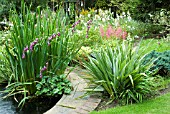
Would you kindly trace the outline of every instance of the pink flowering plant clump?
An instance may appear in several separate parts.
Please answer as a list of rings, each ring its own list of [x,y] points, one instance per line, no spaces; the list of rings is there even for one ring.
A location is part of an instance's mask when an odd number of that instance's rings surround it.
[[[111,39],[109,38],[114,38],[126,40],[127,38],[128,33],[119,26],[120,27],[114,28],[110,25],[106,28],[106,30],[104,30],[104,29],[101,25],[100,27],[99,31],[100,29],[100,34],[102,38]]]
[[[33,96],[47,95],[48,96],[56,96],[59,94],[70,93],[71,89],[70,83],[68,82],[64,73],[69,63],[74,57],[77,53],[81,47],[83,42],[80,42],[74,35],[70,29],[66,21],[68,17],[64,16],[64,11],[65,10],[61,9],[55,13],[49,10],[40,11],[40,8],[37,8],[37,12],[33,13],[26,7],[24,3],[22,5],[22,19],[16,12],[12,14],[11,20],[14,26],[10,40],[6,40],[6,53],[5,58],[6,56],[6,62],[8,66],[10,74],[9,76],[8,85],[5,91],[7,94],[4,98],[18,94],[22,96],[23,99],[16,99],[20,101],[19,106],[23,105],[27,99],[29,99]],[[56,83],[60,85],[54,86],[54,89],[49,89],[54,79]],[[43,80],[46,80],[47,87],[42,86]],[[48,82],[48,77],[52,82]],[[57,81],[59,79],[64,82]],[[80,23],[79,20],[76,24]],[[73,27],[77,25],[73,25]]]

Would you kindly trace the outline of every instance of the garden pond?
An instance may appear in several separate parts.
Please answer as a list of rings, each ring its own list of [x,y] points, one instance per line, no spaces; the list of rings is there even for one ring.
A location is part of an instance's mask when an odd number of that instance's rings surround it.
[[[56,98],[40,98],[33,102],[27,103],[25,105],[21,111],[19,107],[18,109],[18,104],[16,103],[17,102],[12,99],[14,98],[9,98],[4,100],[2,99],[3,95],[4,94],[0,92],[0,114],[41,114],[45,112],[55,105],[57,101],[61,98],[61,96]],[[4,87],[2,86],[0,86],[0,91],[2,91]]]

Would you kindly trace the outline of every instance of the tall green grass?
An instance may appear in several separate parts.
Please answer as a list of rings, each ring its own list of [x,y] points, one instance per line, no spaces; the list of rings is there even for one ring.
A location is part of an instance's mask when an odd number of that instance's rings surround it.
[[[8,85],[5,90],[8,94],[4,98],[11,96],[16,96],[17,94],[21,94],[23,99],[21,101],[19,105],[23,103],[24,105],[25,100],[28,99],[35,94],[36,90],[36,83],[40,81],[43,76],[48,76],[52,77],[55,75],[59,75],[63,74],[65,70],[69,63],[76,54],[80,48],[82,44],[72,33],[68,26],[68,22],[63,9],[58,10],[57,12],[53,12],[47,9],[45,10],[40,10],[40,7],[37,8],[36,12],[31,12],[29,8],[22,1],[22,9],[20,15],[15,11],[13,11],[10,18],[13,25],[11,33],[11,38],[6,40],[5,47],[5,51],[4,58],[5,56],[4,65],[4,69],[8,68],[9,72],[3,72],[3,76],[8,74]]]

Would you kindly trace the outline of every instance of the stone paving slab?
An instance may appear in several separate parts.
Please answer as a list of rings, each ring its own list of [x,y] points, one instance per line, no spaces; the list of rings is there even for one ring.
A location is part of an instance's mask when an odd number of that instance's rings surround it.
[[[56,104],[56,105],[46,112],[43,114],[89,114],[89,112],[93,111],[98,105],[100,103],[101,99],[93,96],[83,96],[85,93],[85,88],[87,87],[87,83],[84,79],[77,75],[79,75],[86,74],[81,71],[77,74],[76,71],[74,71],[69,74],[68,78],[72,83],[74,90],[75,91],[72,91],[70,95],[63,95],[63,96]]]

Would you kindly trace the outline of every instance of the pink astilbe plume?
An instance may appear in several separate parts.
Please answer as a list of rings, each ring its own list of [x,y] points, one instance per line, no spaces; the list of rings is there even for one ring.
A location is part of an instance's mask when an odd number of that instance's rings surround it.
[[[126,40],[127,35],[128,35],[126,31],[123,31],[122,35],[122,39]]]
[[[105,32],[102,26],[100,26],[100,33],[103,38],[105,36]]]
[[[120,38],[122,36],[122,32],[123,32],[121,27],[118,27],[115,32],[115,34],[114,34],[116,38]]]
[[[122,38],[120,39],[126,40],[128,33],[125,31],[121,29],[123,28],[119,27],[115,29],[110,25],[107,27],[106,33],[104,30],[102,26],[100,26],[100,35],[103,37],[107,36],[106,37],[107,39],[111,37],[118,38]]]
[[[114,29],[112,28],[113,27],[109,25],[106,31],[106,35],[107,39],[111,37],[112,35],[113,37]]]

